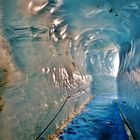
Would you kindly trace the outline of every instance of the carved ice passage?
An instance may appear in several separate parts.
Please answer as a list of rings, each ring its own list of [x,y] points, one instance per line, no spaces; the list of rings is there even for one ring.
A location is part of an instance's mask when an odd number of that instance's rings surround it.
[[[139,0],[78,0],[0,0],[0,111],[0,140],[34,140],[44,127],[45,125],[49,123],[67,99],[67,103],[57,117],[43,135],[46,139],[49,134],[53,133],[78,111],[82,104],[85,103],[90,96],[94,96],[106,93],[112,93],[112,97],[116,100],[121,111],[128,123],[136,140],[140,140],[140,52],[140,4]],[[100,102],[104,102],[104,98],[100,98]]]

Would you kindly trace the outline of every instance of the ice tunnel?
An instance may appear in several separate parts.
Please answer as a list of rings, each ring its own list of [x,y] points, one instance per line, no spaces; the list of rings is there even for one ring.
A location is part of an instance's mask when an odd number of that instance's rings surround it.
[[[140,0],[120,0],[116,1],[112,0],[0,0],[0,140],[56,140],[60,139],[67,140],[124,140],[133,139],[140,140],[140,61],[140,39]],[[125,126],[130,130],[132,137],[129,136],[128,131]],[[88,104],[86,109],[84,107]]]

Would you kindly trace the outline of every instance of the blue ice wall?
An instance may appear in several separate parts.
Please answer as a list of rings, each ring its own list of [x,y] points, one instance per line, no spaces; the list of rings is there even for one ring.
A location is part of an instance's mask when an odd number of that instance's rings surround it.
[[[49,123],[66,100],[69,95],[73,97],[69,99],[57,118],[50,126],[48,130],[42,135],[42,139],[46,139],[48,135],[52,133],[70,117],[79,110],[80,106],[86,101],[89,96],[89,85],[90,79],[88,74],[85,69],[76,65],[69,52],[65,53],[61,52],[61,48],[59,46],[63,43],[68,46],[69,40],[61,40],[58,44],[51,40],[49,35],[49,29],[52,25],[56,17],[47,12],[41,14],[35,15],[30,14],[28,10],[28,5],[30,1],[7,0],[5,1],[0,1],[1,12],[2,14],[0,24],[0,29],[2,30],[0,33],[0,69],[5,68],[8,72],[7,79],[12,79],[5,84],[2,91],[0,90],[0,97],[5,100],[5,103],[3,109],[0,113],[0,140],[34,140],[41,132],[44,128]],[[53,6],[49,6],[50,9]],[[1,99],[0,101],[0,107],[1,105]],[[45,16],[49,16],[48,18]],[[9,48],[9,52],[7,48]],[[0,79],[1,82],[1,76]]]
[[[139,40],[140,39],[136,40],[131,44],[127,44],[123,45],[126,47],[125,53],[121,53],[124,51],[121,51],[120,55],[121,63],[120,68],[117,79],[118,87],[118,99],[121,109],[121,110],[124,114],[136,139],[140,139],[140,122],[139,124],[140,116],[140,95],[139,97],[140,89],[140,85],[139,61],[140,60],[139,55],[140,51],[139,46]]]
[[[138,1],[134,1],[127,4],[120,10],[127,18],[122,19],[123,24],[124,22],[128,27],[129,33],[124,36],[122,36],[122,42],[120,42],[119,48],[120,62],[120,66],[118,75],[117,79],[118,91],[118,99],[121,110],[123,113],[131,128],[134,135],[135,139],[140,139],[140,122],[139,124],[140,116],[140,97],[139,92],[140,94],[140,81],[139,77],[140,75],[139,71],[140,65],[140,56],[139,58],[140,50],[139,46],[140,40],[139,42],[140,34],[140,28],[138,27],[140,23],[140,17],[139,19],[140,11],[140,4]],[[126,36],[128,37],[129,35],[130,39],[126,40],[125,41]]]

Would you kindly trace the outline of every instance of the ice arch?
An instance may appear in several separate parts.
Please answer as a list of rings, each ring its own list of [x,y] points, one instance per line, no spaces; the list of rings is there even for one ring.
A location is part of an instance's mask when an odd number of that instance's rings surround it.
[[[1,117],[0,122],[1,126],[0,139],[28,140],[34,139],[44,125],[49,122],[68,95],[74,96],[74,99],[70,100],[57,120],[51,125],[49,129],[44,135],[44,137],[50,133],[62,122],[68,118],[90,95],[91,91],[94,94],[99,94],[102,92],[116,92],[116,78],[117,80],[117,85],[118,101],[121,110],[130,125],[136,139],[140,138],[139,134],[140,130],[139,120],[140,116],[140,106],[139,85],[140,81],[139,74],[139,52],[139,36],[140,28],[138,28],[140,23],[140,2],[136,0],[135,1],[127,0],[116,1],[112,0],[80,0],[61,0],[37,1],[31,2],[28,0],[24,1],[12,0],[1,0],[0,3],[0,27],[2,31],[0,31],[1,45],[1,54],[8,54],[6,55],[1,55],[2,57],[0,61],[0,74],[2,73],[4,64],[1,60],[6,59],[6,69],[8,69],[8,79],[12,79],[12,81],[3,83],[8,87],[0,89],[2,93],[1,95],[6,101],[3,111],[0,114]],[[119,72],[115,71],[118,67],[115,63],[118,61],[118,54],[119,54]],[[9,48],[11,49],[5,52],[4,48]]]

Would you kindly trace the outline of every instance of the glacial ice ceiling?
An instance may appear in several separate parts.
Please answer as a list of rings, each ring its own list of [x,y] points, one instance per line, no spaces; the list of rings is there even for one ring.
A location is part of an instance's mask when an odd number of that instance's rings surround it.
[[[115,93],[117,89],[118,98],[118,102],[123,113],[131,127],[136,139],[140,139],[140,122],[140,97],[139,93],[140,89],[139,66],[139,57],[140,17],[140,2],[137,0],[122,0],[118,1],[108,0],[38,0],[0,0],[0,110],[0,125],[1,129],[0,134],[0,139],[13,140],[34,139],[39,132],[52,118],[68,96],[72,96],[58,118],[53,123],[44,135],[46,136],[51,133],[62,123],[79,109],[80,105],[84,103],[90,95],[98,94],[105,92],[110,92]],[[116,86],[117,79],[117,88]]]

